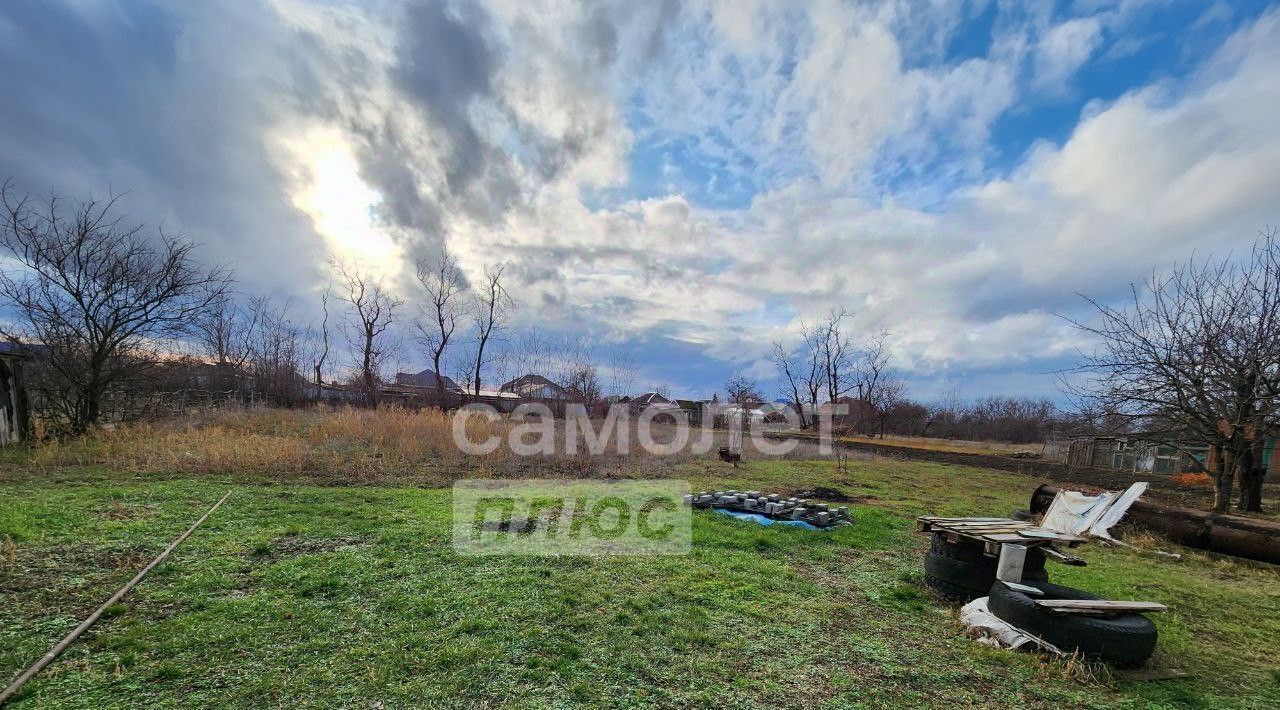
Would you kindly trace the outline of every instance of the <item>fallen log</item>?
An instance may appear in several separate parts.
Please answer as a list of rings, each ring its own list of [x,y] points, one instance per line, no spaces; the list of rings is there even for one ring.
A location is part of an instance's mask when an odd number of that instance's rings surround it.
[[[1157,503],[1139,499],[1129,509],[1124,520],[1163,535],[1173,542],[1189,547],[1280,565],[1280,523],[1252,518],[1208,512]],[[1046,512],[1060,488],[1045,484],[1037,488],[1031,497],[1030,510],[1038,515]]]

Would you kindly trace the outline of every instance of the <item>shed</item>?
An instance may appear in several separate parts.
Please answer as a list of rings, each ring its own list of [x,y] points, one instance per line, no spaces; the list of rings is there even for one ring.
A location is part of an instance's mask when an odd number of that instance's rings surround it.
[[[24,381],[23,366],[30,356],[20,345],[8,342],[0,342],[0,445],[14,443],[28,439],[31,431],[30,402]]]

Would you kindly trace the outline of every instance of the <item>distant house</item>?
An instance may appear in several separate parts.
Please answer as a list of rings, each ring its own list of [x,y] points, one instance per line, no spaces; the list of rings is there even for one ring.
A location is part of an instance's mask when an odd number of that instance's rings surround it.
[[[630,400],[629,405],[633,415],[638,416],[652,411],[659,421],[663,418],[673,419],[686,416],[679,404],[656,392],[646,392]]]
[[[426,388],[434,390],[437,386],[436,373],[428,368],[415,374],[403,373],[395,373],[395,384],[403,387]],[[453,379],[445,375],[440,375],[444,390],[450,392],[458,392],[462,389]]]
[[[502,392],[513,393],[521,398],[532,399],[556,400],[575,399],[565,388],[541,375],[535,374],[526,374],[502,384],[499,389]]]
[[[742,404],[731,404],[723,410],[719,418],[723,419],[726,424],[737,422],[745,422],[749,424],[763,423],[766,415],[758,408],[751,407],[749,403]]]
[[[1160,432],[1137,432],[1128,434],[1079,436],[1066,441],[1050,441],[1045,446],[1045,457],[1063,462],[1073,466],[1104,468],[1150,474],[1178,474],[1211,470],[1215,465],[1216,452],[1198,436],[1186,433],[1164,431]],[[1275,471],[1280,465],[1280,447],[1276,446],[1277,437],[1273,435],[1264,438],[1262,468]]]

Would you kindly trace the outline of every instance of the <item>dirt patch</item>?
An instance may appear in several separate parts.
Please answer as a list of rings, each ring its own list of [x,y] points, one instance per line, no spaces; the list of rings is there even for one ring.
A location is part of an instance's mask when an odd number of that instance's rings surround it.
[[[61,615],[83,618],[109,593],[145,566],[160,550],[135,547],[108,549],[93,549],[83,545],[60,544],[49,547],[19,544],[5,554],[0,576],[0,598],[11,599],[22,613],[41,618],[51,618]]]
[[[509,520],[485,522],[482,526],[483,530],[489,532],[512,532],[518,534],[529,534],[535,531],[538,527],[539,520],[526,518],[513,518]]]
[[[116,521],[128,521],[137,520],[149,517],[153,514],[153,510],[150,506],[113,502],[96,510],[96,515],[101,518]]]
[[[797,498],[811,499],[824,502],[853,502],[857,500],[857,497],[850,497],[842,491],[833,487],[821,486],[792,491],[790,495]]]
[[[255,560],[268,561],[307,554],[319,554],[354,548],[367,547],[370,543],[368,539],[360,536],[348,536],[323,538],[294,535],[285,535],[266,543],[260,543],[251,549],[250,556]]]

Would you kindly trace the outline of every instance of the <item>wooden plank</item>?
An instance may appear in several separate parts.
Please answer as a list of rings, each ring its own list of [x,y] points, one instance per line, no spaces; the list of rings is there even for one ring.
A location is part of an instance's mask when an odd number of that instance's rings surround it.
[[[966,527],[997,524],[1010,524],[1029,525],[1024,521],[1017,521],[1006,519],[971,520],[967,519],[961,520],[947,519],[935,519],[931,520],[918,520],[919,523],[933,526],[944,527]]]
[[[998,532],[996,533],[987,533],[982,535],[983,539],[993,542],[1001,543],[1032,544],[1036,541],[1025,538],[1015,532]]]
[[[966,533],[991,532],[1019,532],[1023,529],[1017,527],[1004,524],[990,524],[979,526],[957,526],[933,525],[934,529]]]
[[[1052,611],[1095,611],[1111,613],[1138,612],[1162,612],[1167,610],[1167,606],[1163,604],[1154,602],[1114,600],[1070,600],[1051,599],[1047,600],[1035,600],[1036,604]]]
[[[1043,596],[1044,592],[1038,588],[1023,584],[1006,581],[1002,583],[1011,589],[1021,592],[1030,596]]]
[[[1029,539],[1057,540],[1061,538],[1061,534],[1051,530],[1031,529],[1021,529],[1019,534]]]
[[[1043,546],[1041,549],[1050,559],[1063,564],[1074,566],[1087,566],[1086,561],[1080,558],[1062,553],[1050,546]]]

